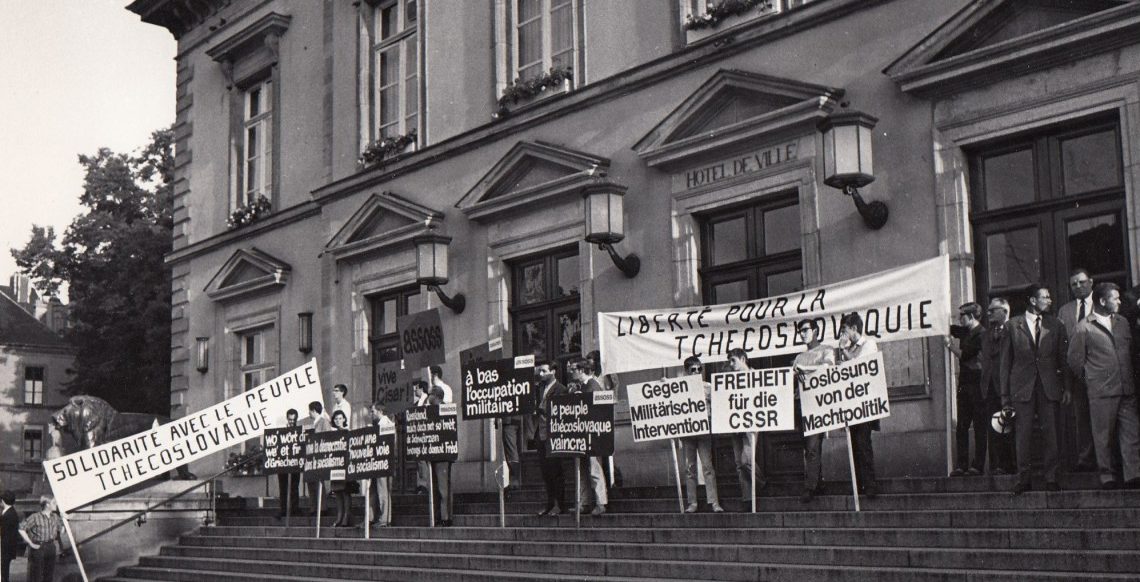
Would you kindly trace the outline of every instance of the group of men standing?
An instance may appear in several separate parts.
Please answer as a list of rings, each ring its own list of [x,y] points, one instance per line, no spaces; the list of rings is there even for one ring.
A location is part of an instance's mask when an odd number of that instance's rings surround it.
[[[961,359],[958,394],[957,461],[953,475],[977,475],[985,472],[988,448],[991,474],[1018,474],[1012,493],[1019,494],[1032,488],[1031,463],[1036,452],[1040,457],[1045,490],[1058,490],[1059,437],[1062,406],[1070,407],[1075,422],[1076,470],[1098,470],[1102,488],[1140,487],[1140,423],[1138,419],[1132,323],[1120,313],[1123,295],[1117,284],[1095,282],[1085,269],[1078,269],[1069,277],[1074,299],[1061,307],[1057,318],[1049,314],[1053,302],[1049,289],[1037,284],[1027,290],[1025,314],[1010,318],[1010,303],[1001,297],[990,300],[987,310],[988,329],[981,324],[981,305],[970,302],[959,307],[960,326],[954,326],[951,333],[960,340],[960,348],[951,348]],[[1011,423],[1014,446],[1009,443],[1010,435],[989,429]],[[970,462],[969,434],[974,429],[974,455]]]

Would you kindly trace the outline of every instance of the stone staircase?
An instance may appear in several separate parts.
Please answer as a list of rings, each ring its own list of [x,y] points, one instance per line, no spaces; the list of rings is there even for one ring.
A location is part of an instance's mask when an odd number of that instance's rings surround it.
[[[1140,491],[1098,491],[1093,475],[1067,476],[1064,492],[1029,492],[1017,497],[1007,493],[1009,478],[902,479],[881,481],[879,498],[863,501],[863,512],[856,513],[842,483],[829,483],[830,494],[801,505],[794,485],[774,485],[760,501],[759,513],[679,514],[674,490],[666,487],[615,490],[606,516],[582,516],[580,529],[571,514],[555,518],[533,516],[543,507],[541,491],[530,489],[515,492],[507,506],[507,528],[499,528],[497,495],[489,494],[457,495],[454,528],[428,528],[425,496],[397,495],[394,527],[372,529],[372,539],[363,539],[363,530],[355,528],[322,529],[321,539],[315,539],[312,518],[295,518],[289,529],[275,517],[276,507],[253,508],[255,500],[227,500],[218,526],[204,527],[104,581],[173,581],[261,582],[303,580],[495,581],[616,580],[763,580],[805,582],[820,580],[948,580],[973,582],[995,580],[1140,580]],[[725,487],[721,498],[736,497]],[[725,506],[740,511],[739,500]]]

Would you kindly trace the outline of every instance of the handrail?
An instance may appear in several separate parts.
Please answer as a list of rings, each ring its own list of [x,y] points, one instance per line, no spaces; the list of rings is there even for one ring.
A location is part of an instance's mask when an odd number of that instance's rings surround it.
[[[181,491],[118,522],[93,535],[92,535],[73,545],[61,553],[61,557],[69,555],[74,549],[97,539],[129,523],[138,522],[141,517],[208,484],[212,484],[216,479],[253,462],[261,460],[264,456],[264,451],[258,451],[247,455],[231,466]],[[217,491],[211,491],[211,507],[213,507],[213,497]]]

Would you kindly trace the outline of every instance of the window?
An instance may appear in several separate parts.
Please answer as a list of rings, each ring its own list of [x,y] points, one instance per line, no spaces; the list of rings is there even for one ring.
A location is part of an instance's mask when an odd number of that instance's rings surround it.
[[[785,196],[747,207],[722,211],[702,217],[703,256],[701,274],[706,304],[722,304],[785,294],[802,289],[800,216],[798,204],[794,196]]]
[[[262,196],[272,200],[273,169],[272,123],[273,105],[273,88],[271,80],[265,80],[254,85],[246,90],[243,95],[242,149],[240,175],[240,187],[236,206],[247,206]]]
[[[374,82],[373,108],[374,124],[370,139],[382,139],[404,135],[419,128],[420,94],[420,55],[417,31],[418,19],[417,0],[399,0],[382,3],[373,11],[372,40]]]
[[[372,308],[372,325],[370,343],[372,347],[374,368],[381,363],[399,361],[401,357],[397,329],[397,319],[410,313],[414,313],[419,306],[419,286],[407,289],[401,290],[370,297],[370,301]]]
[[[274,377],[276,368],[274,362],[276,354],[270,354],[273,328],[261,328],[239,334],[240,346],[240,355],[241,391],[247,391],[265,382]]]
[[[24,372],[24,404],[40,406],[44,404],[43,397],[45,370],[44,367],[26,366]]]
[[[1050,288],[1057,307],[1069,300],[1067,278],[1072,269],[1083,267],[1098,281],[1111,281],[1127,289],[1129,264],[1124,205],[1124,185],[1119,124],[1115,116],[1086,119],[982,146],[970,151],[971,212],[977,261],[976,296],[985,301],[988,297],[1005,296],[1017,314],[1024,309],[1024,289],[1037,281]]]
[[[578,17],[579,5],[575,0],[513,0],[512,5],[510,33],[511,37],[511,80],[517,79],[528,80],[538,77],[553,68],[573,68],[578,75],[577,54],[579,31]]]
[[[582,354],[579,259],[576,248],[569,248],[512,262],[512,288],[510,308],[514,333],[514,352],[519,355],[534,354],[537,360],[551,360],[560,370],[559,379],[564,383],[569,380],[565,373],[565,364],[572,358]]]
[[[25,426],[23,430],[23,456],[24,462],[39,462],[43,460],[44,442],[44,428],[41,426]]]

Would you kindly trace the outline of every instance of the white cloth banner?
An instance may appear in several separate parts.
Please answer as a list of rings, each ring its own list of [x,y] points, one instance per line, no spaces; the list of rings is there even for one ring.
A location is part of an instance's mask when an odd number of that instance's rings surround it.
[[[870,355],[827,368],[806,378],[801,393],[801,412],[805,436],[872,421],[890,416],[886,371],[881,351]]]
[[[220,451],[261,435],[268,428],[280,428],[286,425],[285,412],[290,409],[305,411],[311,402],[324,402],[315,358],[302,366],[216,405],[138,434],[59,458],[43,461],[44,469],[60,510],[66,512]]]
[[[838,340],[840,319],[844,313],[857,312],[863,317],[866,334],[884,342],[949,334],[949,256],[943,255],[925,261],[859,278],[780,296],[730,304],[656,310],[598,313],[599,343],[603,369],[609,374],[656,368],[681,366],[686,357],[697,356],[705,363],[725,361],[729,350],[740,347],[752,358],[798,353],[807,349],[794,332],[795,322],[813,318],[820,324],[823,341],[833,343]]]
[[[755,369],[736,372],[717,373],[712,375],[711,410],[712,432],[716,434],[746,432],[759,432],[793,430],[795,425],[793,368]]]
[[[710,423],[706,387],[700,374],[676,378],[633,384],[626,386],[629,403],[632,430],[635,442],[686,437],[710,433]]]

